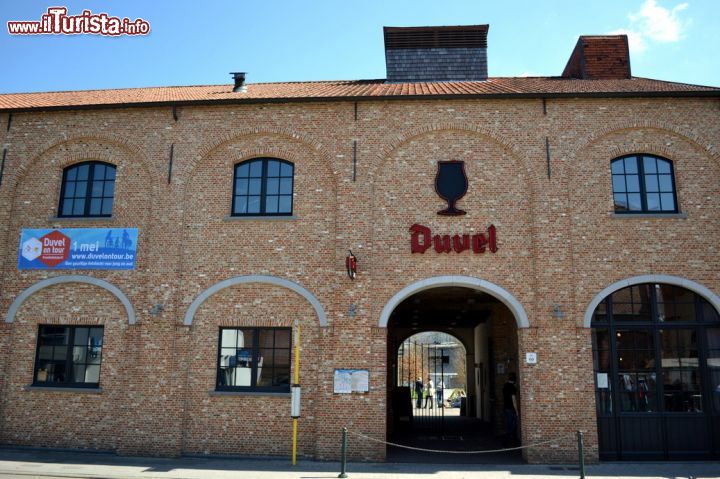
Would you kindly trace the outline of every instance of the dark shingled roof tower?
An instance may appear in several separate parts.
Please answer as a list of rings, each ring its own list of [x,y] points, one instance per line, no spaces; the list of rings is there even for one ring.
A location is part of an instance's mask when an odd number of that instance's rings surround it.
[[[387,75],[387,83],[409,82],[476,81],[484,81],[488,79],[487,62],[487,41],[488,25],[472,25],[468,26],[404,27],[384,27],[384,33]]]

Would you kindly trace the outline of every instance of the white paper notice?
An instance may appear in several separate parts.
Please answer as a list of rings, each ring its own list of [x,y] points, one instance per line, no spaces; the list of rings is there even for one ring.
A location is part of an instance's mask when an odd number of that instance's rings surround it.
[[[608,387],[608,374],[606,373],[597,373],[597,388],[600,389],[607,389]]]
[[[334,393],[341,394],[349,394],[355,392],[364,393],[369,391],[369,374],[368,370],[354,370],[338,369],[334,371]]]

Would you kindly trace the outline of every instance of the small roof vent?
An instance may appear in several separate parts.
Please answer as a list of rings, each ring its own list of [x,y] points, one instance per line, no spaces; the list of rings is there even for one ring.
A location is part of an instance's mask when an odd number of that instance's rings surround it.
[[[234,82],[233,92],[246,92],[247,88],[245,84],[246,72],[231,72],[230,74],[233,76]]]

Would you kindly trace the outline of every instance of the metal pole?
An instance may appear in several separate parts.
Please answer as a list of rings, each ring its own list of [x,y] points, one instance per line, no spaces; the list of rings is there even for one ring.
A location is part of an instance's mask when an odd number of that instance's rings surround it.
[[[342,432],[341,457],[341,471],[337,478],[347,478],[346,468],[347,456],[347,436],[348,432],[346,427],[342,427]]]
[[[585,471],[584,456],[583,439],[583,435],[582,431],[577,431],[578,450],[579,458],[580,479],[585,479]]]
[[[295,360],[294,383],[295,385],[299,386],[300,355],[300,327],[298,322],[296,320],[295,327]],[[292,438],[292,445],[291,464],[296,466],[297,460],[297,451],[298,429],[297,417],[293,417]]]

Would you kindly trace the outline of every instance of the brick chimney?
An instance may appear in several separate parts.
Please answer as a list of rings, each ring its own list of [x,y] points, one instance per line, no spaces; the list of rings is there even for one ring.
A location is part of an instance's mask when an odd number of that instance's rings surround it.
[[[471,25],[465,26],[409,27],[384,27],[384,33],[387,75],[387,82],[393,83],[400,82],[481,81],[487,80],[487,41],[488,25]]]
[[[630,79],[631,75],[628,40],[626,35],[608,35],[606,36],[580,36],[578,41],[563,72],[562,77],[594,80],[595,79]]]

